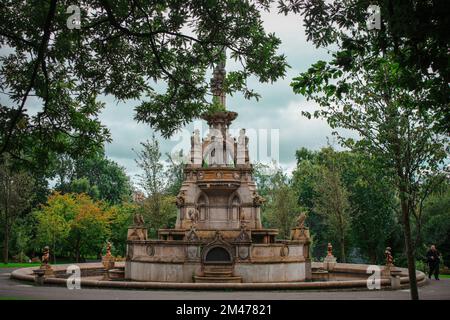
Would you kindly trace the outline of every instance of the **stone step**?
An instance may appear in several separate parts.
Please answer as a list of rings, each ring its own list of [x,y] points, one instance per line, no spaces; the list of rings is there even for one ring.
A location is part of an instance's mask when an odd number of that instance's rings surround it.
[[[242,278],[238,276],[224,276],[226,277],[221,276],[217,277],[209,276],[194,276],[194,279],[196,283],[242,283]]]
[[[223,277],[232,276],[233,274],[233,270],[206,270],[203,272],[204,276],[211,277]]]

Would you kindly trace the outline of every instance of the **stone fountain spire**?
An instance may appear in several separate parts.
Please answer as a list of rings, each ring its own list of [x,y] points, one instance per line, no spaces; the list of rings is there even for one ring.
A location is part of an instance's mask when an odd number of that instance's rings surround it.
[[[226,96],[224,88],[224,82],[226,75],[225,65],[226,63],[226,55],[225,48],[222,48],[219,54],[221,56],[213,71],[213,76],[210,81],[211,91],[216,99],[221,103],[223,107],[226,107]]]

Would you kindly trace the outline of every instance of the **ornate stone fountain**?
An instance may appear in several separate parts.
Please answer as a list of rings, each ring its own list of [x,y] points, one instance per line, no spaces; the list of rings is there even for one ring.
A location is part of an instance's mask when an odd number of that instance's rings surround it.
[[[223,111],[206,114],[202,118],[208,122],[209,132],[202,141],[198,131],[194,132],[191,139],[190,163],[185,166],[183,183],[177,199],[178,212],[175,229],[159,229],[157,240],[147,240],[147,231],[143,226],[142,216],[135,218],[135,225],[128,230],[127,255],[125,266],[125,278],[129,280],[164,282],[246,282],[297,282],[311,279],[311,264],[309,255],[310,233],[304,225],[304,217],[299,217],[299,224],[292,232],[290,240],[276,240],[278,230],[262,228],[260,207],[264,200],[258,193],[256,184],[252,176],[253,169],[249,159],[248,144],[249,140],[245,133],[245,129],[241,129],[237,139],[231,136],[228,129],[238,113],[227,111],[223,107]],[[224,107],[225,101],[223,82],[225,75],[224,63],[215,67],[211,87],[216,100]]]

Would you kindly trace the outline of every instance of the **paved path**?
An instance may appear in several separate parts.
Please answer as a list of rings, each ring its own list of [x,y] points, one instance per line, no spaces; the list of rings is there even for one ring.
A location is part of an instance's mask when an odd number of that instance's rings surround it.
[[[69,290],[63,287],[49,286],[35,286],[31,283],[14,280],[9,278],[10,274],[14,269],[2,269],[0,271],[0,299],[58,299],[69,300],[73,299],[82,300],[126,300],[130,299],[135,300],[244,300],[299,300],[303,299],[318,300],[377,300],[381,299],[400,300],[410,299],[409,290],[390,291],[386,290],[378,291],[261,291],[224,291],[226,292],[210,291],[140,290],[100,289],[92,288],[88,288],[77,290]],[[429,284],[419,288],[420,299],[441,299],[450,300],[450,279],[443,279],[439,281],[429,280]]]

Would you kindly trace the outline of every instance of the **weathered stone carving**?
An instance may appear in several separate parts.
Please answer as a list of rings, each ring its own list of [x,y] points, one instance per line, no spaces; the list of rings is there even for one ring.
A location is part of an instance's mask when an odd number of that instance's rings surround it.
[[[134,226],[140,227],[144,226],[145,222],[143,218],[142,214],[136,213],[134,216]]]
[[[107,243],[105,256],[102,257],[102,263],[105,269],[108,270],[114,268],[115,260],[111,253],[111,243],[108,241]]]
[[[256,206],[261,206],[265,201],[265,199],[255,192],[253,192],[253,205]]]
[[[238,255],[241,260],[247,260],[249,258],[250,252],[250,247],[247,245],[241,246],[241,244],[238,248]]]
[[[327,256],[333,256],[332,252],[332,248],[333,248],[331,243],[328,243],[327,248]]]
[[[323,265],[325,270],[329,271],[329,272],[333,270],[336,264],[336,259],[333,255],[332,252],[332,248],[333,248],[331,243],[328,243],[327,248],[327,255],[324,260]]]
[[[387,267],[392,267],[394,265],[393,262],[394,261],[391,251],[392,249],[389,247],[388,246],[385,250],[385,254],[386,264]]]
[[[180,191],[179,195],[177,195],[176,199],[176,203],[177,207],[182,207],[185,203],[185,191],[183,190],[181,191]]]
[[[251,237],[248,232],[245,223],[241,223],[241,229],[240,233],[236,239],[235,240],[235,241],[240,242],[251,242]]]
[[[198,223],[199,215],[199,211],[197,205],[194,209],[190,209],[188,212],[188,216],[191,221],[194,225]]]
[[[48,246],[45,246],[43,250],[43,254],[41,260],[42,261],[41,263],[40,270],[42,270],[44,276],[53,276],[54,274],[52,267],[49,265],[50,255],[50,251]]]
[[[154,254],[154,247],[152,245],[148,245],[146,248],[147,255],[149,256],[153,256]]]
[[[43,250],[43,254],[41,259],[42,263],[41,262],[41,267],[43,266],[47,266],[49,262],[50,255],[49,251],[49,247],[47,246],[45,246]]]
[[[280,252],[280,256],[285,257],[289,255],[289,247],[287,245],[283,245],[285,246],[281,247]]]
[[[303,212],[301,212],[297,219],[297,227],[301,229],[305,228],[304,227],[304,223],[306,218],[306,214]]]
[[[187,240],[190,241],[198,241],[199,239],[199,238],[196,232],[196,229],[194,225],[192,225],[189,232],[188,233],[186,237]]]

